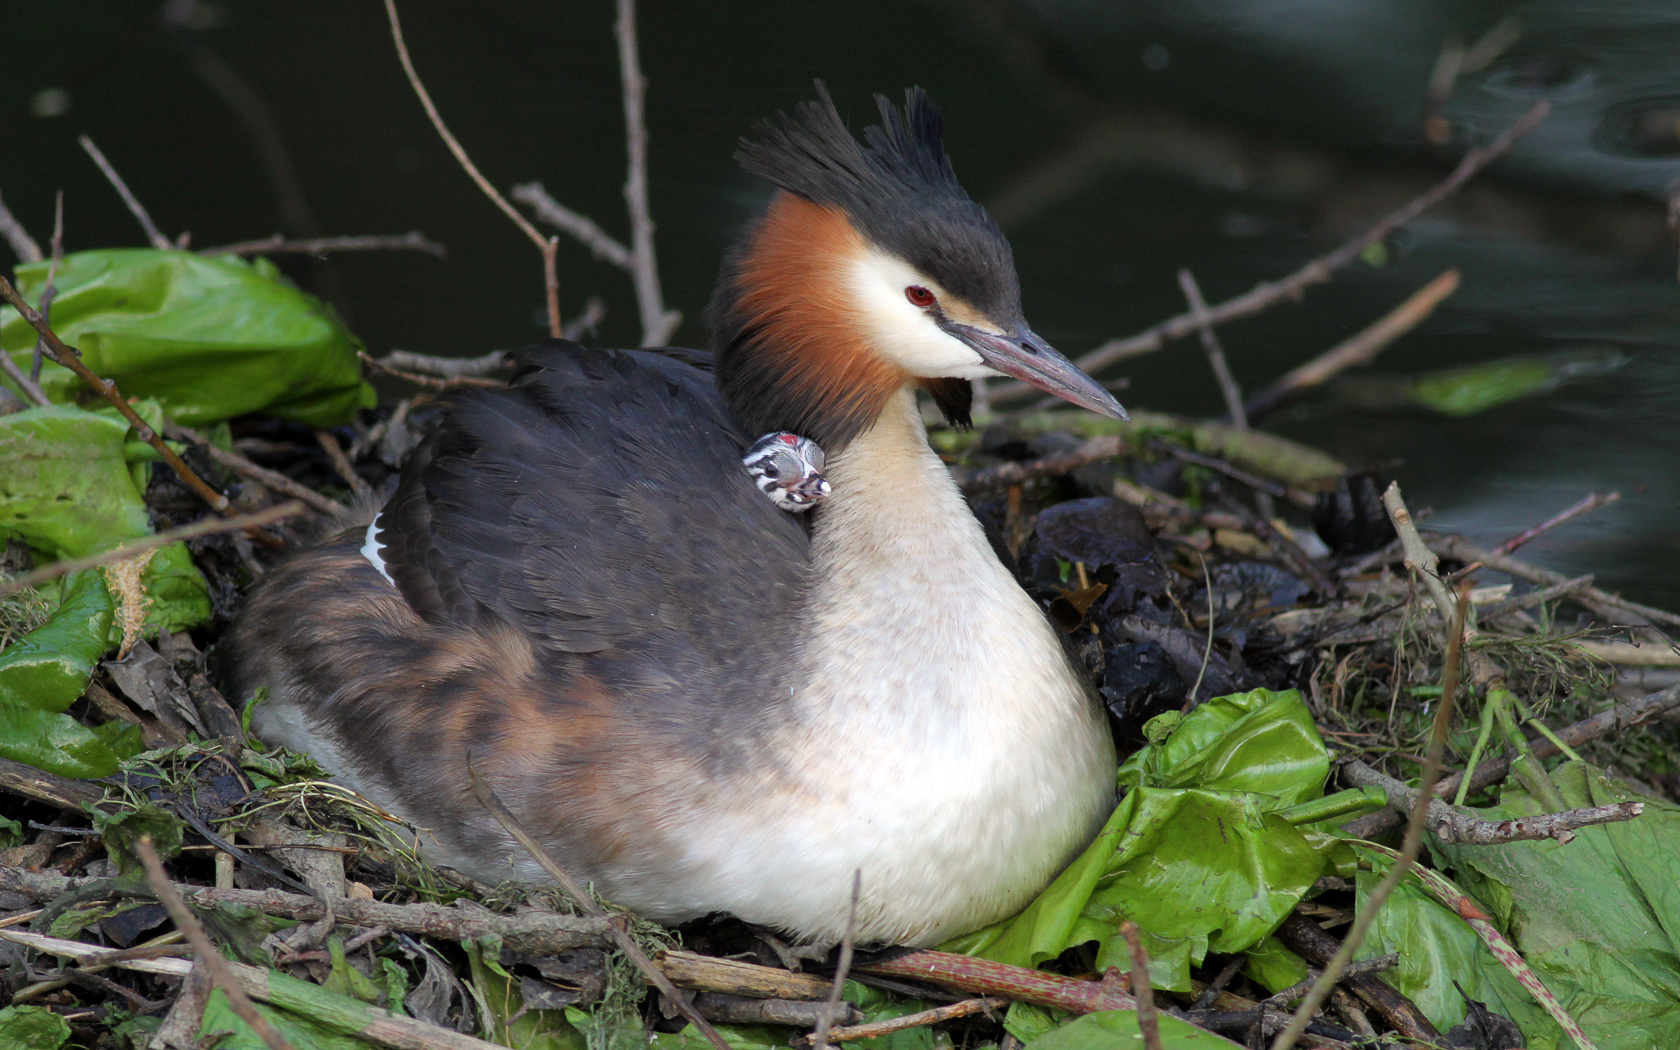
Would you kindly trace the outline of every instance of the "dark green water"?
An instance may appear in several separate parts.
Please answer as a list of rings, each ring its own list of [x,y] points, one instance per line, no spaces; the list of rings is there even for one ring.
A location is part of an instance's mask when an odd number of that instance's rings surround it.
[[[1238,380],[1251,389],[1358,329],[1448,266],[1462,270],[1464,286],[1425,326],[1388,350],[1374,371],[1401,375],[1506,357],[1615,346],[1629,356],[1625,366],[1468,419],[1404,407],[1354,409],[1321,399],[1271,424],[1361,465],[1392,464],[1414,505],[1433,505],[1440,523],[1497,541],[1598,489],[1620,489],[1624,500],[1529,547],[1534,559],[1649,601],[1679,606],[1679,293],[1661,198],[1680,173],[1680,7],[1673,4],[1276,2],[1040,0],[1019,4],[647,3],[642,28],[653,154],[652,192],[667,301],[686,315],[677,342],[703,344],[700,316],[721,252],[764,191],[733,168],[733,141],[755,119],[810,95],[810,78],[821,75],[859,126],[870,116],[869,92],[924,84],[944,106],[956,169],[977,198],[1006,205],[1031,320],[1039,331],[1073,355],[1183,309],[1175,271],[1189,265],[1214,301],[1297,267],[1428,185],[1467,144],[1487,139],[1542,96],[1555,113],[1482,183],[1393,240],[1384,266],[1358,264],[1332,285],[1223,332]],[[398,69],[379,4],[370,0],[253,0],[212,6],[194,39],[235,69],[273,113],[320,231],[334,234],[421,231],[449,245],[449,259],[393,254],[338,256],[329,270],[288,263],[297,279],[334,298],[372,349],[474,354],[540,335],[541,284],[535,253],[466,181],[427,125]],[[160,24],[157,5],[125,0],[6,4],[7,63],[0,71],[0,193],[40,240],[50,232],[53,191],[65,190],[68,249],[142,243],[138,230],[74,142],[84,130],[97,140],[166,230],[205,246],[267,235],[286,226],[252,137]],[[560,199],[622,235],[623,150],[611,6],[605,2],[404,4],[414,56],[441,109],[498,186],[539,179]],[[1461,79],[1441,111],[1457,130],[1439,155],[1420,138],[1425,85],[1444,38],[1475,39],[1507,14],[1521,33],[1490,65]],[[1128,403],[1206,414],[1221,407],[1201,352],[1192,341],[1128,364]],[[1101,117],[1154,120],[1147,144],[1074,169],[1056,190],[1025,204],[1020,190]],[[592,293],[607,300],[606,341],[632,343],[637,334],[627,278],[563,243],[562,305],[573,311]]]

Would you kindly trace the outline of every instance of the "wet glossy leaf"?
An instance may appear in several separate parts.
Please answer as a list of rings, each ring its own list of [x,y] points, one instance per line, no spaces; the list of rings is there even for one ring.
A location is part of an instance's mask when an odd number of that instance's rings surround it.
[[[1297,692],[1260,690],[1207,700],[1183,720],[1164,741],[1142,749],[1121,765],[1119,776],[1121,786],[1197,787],[1215,790],[1256,793],[1272,800],[1270,808],[1282,808],[1320,797],[1329,769],[1329,758],[1310,713]]]
[[[1636,800],[1645,803],[1645,814],[1631,821],[1581,829],[1573,842],[1518,842],[1489,847],[1450,845],[1437,848],[1463,888],[1486,906],[1531,967],[1602,1050],[1680,1045],[1680,806],[1633,793],[1587,763],[1567,763],[1551,775],[1567,805],[1577,807]],[[1545,812],[1544,807],[1515,786],[1504,793],[1500,806],[1480,815],[1497,820]],[[1535,1047],[1544,1046],[1555,1030],[1549,1019],[1538,1025],[1514,1015]],[[1466,987],[1473,999],[1485,997]]]
[[[357,409],[374,404],[372,388],[360,379],[359,342],[321,302],[286,283],[265,259],[250,263],[231,257],[205,257],[181,250],[112,249],[73,253],[62,258],[52,310],[54,328],[100,377],[115,379],[126,396],[157,398],[173,420],[198,425],[257,411],[312,426],[331,426],[346,422]],[[0,311],[0,346],[27,367],[36,333],[10,308]],[[55,401],[77,401],[89,393],[81,382],[60,366],[48,364],[42,370],[42,386]],[[45,284],[48,263],[20,266],[16,272],[19,291],[33,303]]]
[[[1206,703],[1122,766],[1122,783],[1131,788],[1092,845],[1018,916],[956,940],[945,948],[1016,965],[1036,966],[1075,945],[1097,942],[1097,967],[1126,966],[1129,956],[1117,928],[1129,917],[1142,928],[1156,988],[1188,990],[1190,969],[1212,951],[1235,954],[1253,947],[1274,930],[1326,867],[1325,841],[1293,827],[1275,811],[1321,792],[1329,758],[1298,694],[1259,690]]]
[[[1513,1018],[1531,1039],[1534,1050],[1562,1050],[1572,1044],[1509,972],[1490,953],[1476,933],[1449,908],[1434,900],[1411,878],[1398,885],[1374,920],[1355,958],[1362,960],[1393,952],[1400,955],[1399,967],[1384,972],[1383,979],[1414,1001],[1437,1028],[1444,1031],[1463,1020],[1466,1012],[1465,1002],[1453,985],[1455,979],[1469,997],[1486,1003],[1490,1009]],[[1365,912],[1369,894],[1388,871],[1389,857],[1358,847],[1354,847],[1375,869],[1356,873],[1356,910]]]
[[[101,552],[153,533],[142,494],[147,466],[129,461],[130,426],[112,411],[86,411],[68,406],[43,406],[0,417],[0,535],[17,537],[48,559],[73,558]],[[207,587],[182,543],[159,549],[142,578],[150,601],[147,614],[148,630],[179,630],[208,621],[210,611]],[[153,424],[162,418],[157,405],[136,405]]]
[[[1135,1011],[1113,1010],[1086,1014],[1026,1044],[1026,1050],[1113,1050],[1144,1046]],[[1212,1050],[1217,1047],[1232,1047],[1238,1045],[1220,1039],[1177,1018],[1165,1013],[1158,1015],[1161,1050]]]
[[[87,571],[67,577],[60,588],[60,603],[46,622],[0,652],[0,755],[58,775],[72,777],[100,777],[114,772],[120,759],[138,753],[142,744],[127,724],[87,728],[63,712],[85,692],[91,673],[107,646],[113,607],[103,579],[97,572]]]

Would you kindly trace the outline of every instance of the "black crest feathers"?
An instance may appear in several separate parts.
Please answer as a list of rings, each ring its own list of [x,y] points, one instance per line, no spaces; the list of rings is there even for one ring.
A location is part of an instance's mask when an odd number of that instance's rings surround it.
[[[902,111],[882,95],[875,96],[883,124],[866,129],[867,149],[849,132],[823,82],[816,82],[818,101],[797,104],[793,114],[780,113],[755,125],[752,137],[744,139],[735,157],[745,170],[815,203],[838,206],[850,212],[859,207],[868,208],[912,194],[922,198],[943,196],[954,202],[971,203],[958,182],[943,147],[943,118],[921,87],[908,89]]]

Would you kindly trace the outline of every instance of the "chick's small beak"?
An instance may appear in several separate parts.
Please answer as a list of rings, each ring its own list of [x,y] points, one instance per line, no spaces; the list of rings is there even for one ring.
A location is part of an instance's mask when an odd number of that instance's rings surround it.
[[[948,323],[948,330],[976,351],[987,366],[1078,406],[1115,419],[1129,420],[1128,414],[1115,398],[1095,380],[1023,325],[1015,335],[1005,335],[957,323]]]

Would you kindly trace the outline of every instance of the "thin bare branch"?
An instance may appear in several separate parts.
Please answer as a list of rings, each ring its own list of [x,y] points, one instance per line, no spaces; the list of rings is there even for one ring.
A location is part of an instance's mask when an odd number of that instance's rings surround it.
[[[873,1038],[916,1027],[920,1027],[963,1017],[1000,1010],[1008,1005],[1008,1000],[1003,998],[976,998],[962,1001],[885,1020],[855,1025],[832,1027],[827,1034],[831,1044]]]
[[[335,436],[327,429],[316,429],[315,434],[318,443],[326,453],[335,471],[346,483],[357,498],[370,495],[372,491],[371,486],[357,472]]]
[[[1613,491],[1606,494],[1594,492],[1553,517],[1506,540],[1493,549],[1495,555],[1508,555],[1546,532],[1594,510],[1620,500],[1620,493]]]
[[[1441,841],[1481,845],[1548,838],[1567,843],[1575,837],[1572,831],[1582,827],[1632,820],[1643,812],[1643,803],[1629,802],[1603,806],[1587,807],[1502,821],[1487,821],[1461,811],[1437,799],[1430,803],[1428,820],[1430,828]],[[1382,788],[1388,795],[1391,808],[1410,812],[1417,800],[1417,792],[1396,779],[1385,775],[1364,763],[1356,761],[1344,768],[1345,781],[1355,786],[1374,786]]]
[[[112,185],[145,232],[152,247],[163,250],[171,249],[175,246],[158,228],[148,213],[104,155],[88,136],[84,134],[78,137],[78,141]]]
[[[22,263],[30,264],[42,261],[44,257],[40,247],[0,198],[0,237],[4,238]]]
[[[44,322],[50,325],[50,307],[57,294],[56,280],[63,255],[63,211],[64,195],[61,189],[56,196],[54,229],[51,242],[51,254],[47,280],[42,292],[38,306]],[[38,336],[32,352],[30,379],[38,383],[46,348],[44,339]]]
[[[1208,320],[1208,306],[1190,269],[1181,268],[1178,274],[1179,285],[1191,308],[1191,313],[1197,320],[1199,337],[1226,406],[1228,415],[1239,430],[1248,430],[1248,423],[1240,389],[1229,368],[1222,345],[1213,326]]]
[[[263,1041],[271,1050],[294,1050],[289,1041],[271,1026],[266,1017],[259,1013],[240,982],[229,969],[227,962],[206,935],[168,879],[149,836],[142,836],[135,845],[146,870],[147,883],[167,910],[176,926],[186,937],[201,964],[205,966],[213,983],[224,993],[234,1011]]]
[[[205,536],[267,525],[302,512],[304,508],[300,502],[290,501],[249,514],[226,519],[208,519],[166,531],[98,554],[55,562],[0,584],[0,598],[64,575],[128,559],[136,555],[177,542]]]
[[[320,255],[340,251],[393,250],[410,250],[423,252],[442,259],[447,256],[446,246],[426,238],[419,230],[400,235],[365,235],[330,237],[299,240],[290,240],[278,233],[266,238],[229,244],[200,250],[201,255],[232,255],[245,256],[283,253]]]
[[[1300,297],[1307,288],[1328,281],[1335,271],[1349,264],[1371,246],[1445,199],[1503,154],[1547,116],[1551,105],[1543,98],[1487,145],[1467,151],[1453,171],[1431,189],[1395,211],[1388,214],[1364,232],[1328,254],[1315,258],[1283,279],[1260,283],[1248,292],[1210,307],[1205,323],[1217,325],[1258,313],[1281,301]],[[1202,326],[1193,313],[1187,312],[1165,320],[1133,336],[1109,341],[1076,361],[1084,371],[1095,372],[1121,360],[1161,349],[1168,342],[1189,334]],[[1038,393],[1034,388],[1015,381],[995,388],[993,398],[1017,398]]]
[[[602,229],[592,220],[562,205],[551,196],[540,182],[534,181],[513,187],[509,192],[513,199],[530,206],[538,220],[553,226],[570,235],[589,249],[595,257],[630,272],[633,268],[630,249]]]
[[[555,264],[557,241],[553,238],[546,238],[508,202],[475,165],[461,144],[449,130],[418,75],[407,48],[394,0],[385,0],[385,6],[397,54],[409,82],[420,101],[431,123],[461,167],[486,195],[537,247],[543,258],[550,333],[554,337],[560,337],[562,330],[558,301],[558,285]]]
[[[484,377],[512,366],[508,351],[496,350],[480,356],[468,358],[447,358],[396,350],[376,360],[379,366],[387,369],[418,373],[445,378],[472,377]]]
[[[861,869],[855,869],[852,882],[848,916],[830,992],[825,1009],[819,1019],[811,1038],[811,1046],[816,1050],[824,1050],[830,1043],[830,1029],[835,1015],[842,1003],[844,986],[850,970],[853,959],[856,914],[861,891]]]
[[[343,515],[349,512],[347,507],[326,497],[282,474],[259,465],[236,453],[225,450],[211,443],[207,437],[192,429],[175,424],[165,424],[165,432],[173,439],[190,441],[202,447],[208,456],[222,466],[300,501],[319,512],[332,515]]]
[[[17,385],[27,398],[39,407],[51,403],[40,387],[13,359],[10,353],[0,349],[0,370]]]
[[[1136,1003],[1137,1022],[1146,1050],[1161,1050],[1161,1041],[1158,1012],[1154,1000],[1148,955],[1142,944],[1140,931],[1136,923],[1128,919],[1121,924],[1120,931],[1128,946],[1132,966],[1131,975],[1131,990]]]
[[[500,387],[505,384],[500,380],[474,375],[458,375],[447,378],[436,378],[395,368],[380,359],[376,359],[364,352],[359,352],[359,356],[363,363],[378,371],[428,389],[441,390],[465,386],[475,386],[489,388]]]
[[[1325,382],[1349,368],[1367,366],[1386,347],[1429,317],[1441,302],[1456,291],[1460,282],[1459,272],[1455,269],[1443,273],[1377,321],[1331,349],[1287,373],[1277,381],[1250,397],[1244,404],[1246,415],[1252,421],[1269,414],[1287,401]]]
[[[644,106],[646,82],[641,70],[638,51],[635,0],[617,0],[615,31],[618,47],[628,152],[628,175],[624,190],[631,224],[631,268],[643,330],[642,346],[664,346],[680,321],[680,313],[665,310],[660,287],[653,236],[655,227],[648,202],[647,165],[647,137]]]

